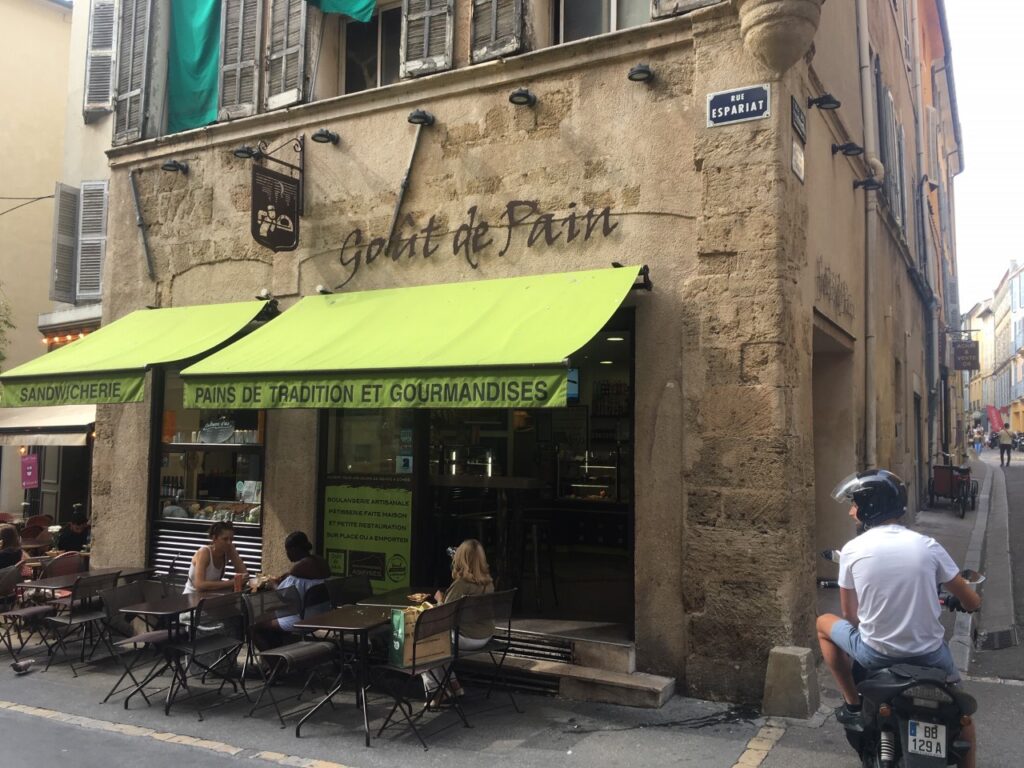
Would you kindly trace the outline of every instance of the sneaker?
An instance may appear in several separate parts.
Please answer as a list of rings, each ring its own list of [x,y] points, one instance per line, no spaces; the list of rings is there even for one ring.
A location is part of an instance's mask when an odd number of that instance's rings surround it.
[[[841,706],[836,708],[834,712],[836,720],[846,728],[852,730],[860,732],[864,730],[862,718],[862,711],[851,712],[845,703]]]

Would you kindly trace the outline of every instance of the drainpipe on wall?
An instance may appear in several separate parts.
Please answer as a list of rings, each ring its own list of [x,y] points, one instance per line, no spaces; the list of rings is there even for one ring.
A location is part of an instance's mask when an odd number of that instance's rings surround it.
[[[874,314],[875,308],[873,282],[875,271],[873,246],[877,231],[877,192],[865,190],[865,215],[866,227],[865,250],[865,404],[864,414],[865,469],[877,466],[877,398],[875,378],[876,349]],[[884,177],[885,170],[878,157],[878,147],[876,105],[873,92],[872,71],[867,5],[867,0],[856,0],[859,63],[864,131],[864,144],[866,159],[871,173],[880,179]]]
[[[912,86],[916,111],[915,130],[917,142],[915,178],[919,181],[914,185],[916,229],[916,240],[919,257],[923,263],[923,276],[929,289],[930,298],[924,305],[926,387],[927,403],[927,456],[921,457],[921,463],[927,467],[929,477],[932,459],[938,452],[938,431],[936,427],[937,399],[934,394],[939,384],[938,356],[937,283],[933,277],[928,248],[928,231],[929,221],[925,213],[926,186],[929,182],[924,172],[925,162],[925,149],[929,140],[920,69],[921,36],[917,3],[911,3],[911,27],[913,31]]]

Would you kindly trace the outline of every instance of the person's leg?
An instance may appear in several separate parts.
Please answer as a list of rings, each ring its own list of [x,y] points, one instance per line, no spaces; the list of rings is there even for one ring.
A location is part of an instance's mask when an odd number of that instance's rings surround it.
[[[836,624],[841,622],[848,627],[849,623],[840,617],[833,614],[824,614],[818,617],[816,624],[819,643],[825,663],[829,668],[845,700],[848,705],[859,705],[860,699],[852,674],[852,660],[849,654],[834,641],[832,631]]]
[[[976,768],[977,760],[977,745],[975,727],[973,721],[967,725],[962,727],[960,734],[960,739],[970,742],[972,746],[968,753],[962,759],[958,761],[959,768]]]

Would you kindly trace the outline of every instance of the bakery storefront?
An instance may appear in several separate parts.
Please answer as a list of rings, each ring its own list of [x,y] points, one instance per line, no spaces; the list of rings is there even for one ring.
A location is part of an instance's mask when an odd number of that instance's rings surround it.
[[[227,304],[138,310],[76,341],[3,374],[0,380],[3,385],[2,440],[37,444],[90,447],[96,435],[91,432],[98,403],[124,408],[150,408],[149,499],[140,503],[135,525],[145,525],[151,563],[166,573],[177,556],[180,568],[186,566],[212,520],[232,520],[237,528],[237,544],[247,562],[258,569],[262,556],[261,500],[263,475],[263,421],[260,412],[183,408],[180,369],[248,332],[277,314],[272,302],[256,301]],[[20,435],[15,425],[40,420],[40,414],[57,414],[32,433]],[[88,410],[88,436],[80,423],[82,409]],[[100,436],[104,439],[123,439],[128,436]]]
[[[316,536],[336,575],[369,575],[376,590],[443,587],[449,578],[448,548],[471,536],[483,541],[500,587],[519,587],[519,616],[612,622],[633,628],[633,352],[635,288],[649,286],[646,272],[634,267],[310,296],[300,300],[278,318],[181,371],[184,407],[196,413],[231,413],[237,427],[247,417],[262,444],[264,414],[281,409],[314,409],[317,413]],[[584,599],[598,589],[601,601]]]

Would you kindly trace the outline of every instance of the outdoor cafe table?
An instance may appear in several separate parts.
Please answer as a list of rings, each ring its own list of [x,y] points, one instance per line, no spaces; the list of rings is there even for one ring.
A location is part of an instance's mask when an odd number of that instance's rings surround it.
[[[377,595],[373,595],[357,602],[358,606],[390,609],[394,608],[401,609],[421,605],[423,601],[417,601],[410,599],[410,595],[421,594],[427,595],[430,601],[433,602],[434,592],[427,589],[399,588]]]
[[[173,640],[175,628],[179,626],[179,617],[183,614],[190,614],[196,610],[203,598],[209,595],[202,593],[193,593],[189,594],[175,594],[120,608],[121,612],[133,616],[143,617],[147,624],[165,623],[168,634],[168,641]],[[184,674],[172,655],[165,652],[165,660],[163,665],[150,671],[144,678],[124,699],[124,708],[127,709],[129,700],[151,682],[173,666],[176,675]],[[169,686],[165,703],[165,713],[169,712],[171,702],[172,686]]]
[[[156,572],[154,567],[104,567],[40,579],[23,581],[14,586],[19,590],[35,589],[55,592],[62,590],[67,590],[74,586],[78,578],[85,576],[98,576],[119,573],[122,578],[150,575]]]
[[[342,641],[345,634],[352,634],[357,642],[357,655],[356,674],[357,680],[356,703],[362,710],[366,747],[370,746],[370,739],[365,692],[368,686],[367,677],[369,662],[369,635],[374,630],[387,625],[390,621],[390,611],[381,607],[358,606],[348,605],[298,621],[294,629],[310,631],[324,631],[337,634],[339,651],[342,652]],[[334,687],[296,724],[296,738],[300,735],[301,726],[322,707],[333,699],[335,695],[341,691],[344,685],[343,672],[337,676]]]

